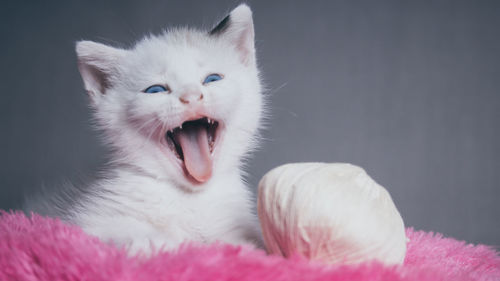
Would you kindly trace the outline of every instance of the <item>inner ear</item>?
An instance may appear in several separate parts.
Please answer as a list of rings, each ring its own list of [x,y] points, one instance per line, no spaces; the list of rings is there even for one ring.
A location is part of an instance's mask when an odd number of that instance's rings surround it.
[[[97,93],[103,94],[105,93],[106,89],[110,88],[111,84],[110,83],[109,74],[104,71],[96,66],[87,64],[79,61],[78,66],[80,71],[83,79],[88,85],[86,85],[87,91],[92,95],[99,94]]]
[[[78,67],[84,82],[85,88],[96,105],[100,101],[101,96],[105,94],[106,90],[112,87],[112,83],[113,79],[117,74],[120,62],[124,58],[126,51],[122,49],[115,48],[102,44],[90,41],[81,41],[76,43],[76,50],[78,58]]]

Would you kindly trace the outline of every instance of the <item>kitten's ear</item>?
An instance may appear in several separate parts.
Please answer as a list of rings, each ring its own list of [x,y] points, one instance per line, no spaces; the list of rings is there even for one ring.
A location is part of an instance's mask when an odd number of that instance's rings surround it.
[[[255,63],[254,29],[251,9],[245,4],[241,4],[230,12],[231,13],[227,16],[212,29],[209,33],[212,36],[217,36],[230,41],[240,53],[242,62],[246,65],[250,65]]]
[[[98,43],[90,41],[79,41],[76,45],[76,51],[78,59],[78,67],[83,80],[85,88],[94,104],[97,105],[101,97],[111,85],[111,79],[116,73],[119,62],[124,56],[126,51],[124,50],[111,47]]]

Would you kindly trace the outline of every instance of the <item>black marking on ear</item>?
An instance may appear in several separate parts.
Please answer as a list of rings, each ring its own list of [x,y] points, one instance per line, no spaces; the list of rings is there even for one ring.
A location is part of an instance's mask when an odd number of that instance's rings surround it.
[[[222,33],[228,28],[230,21],[230,15],[227,15],[224,19],[217,24],[209,33],[209,35],[217,35]]]

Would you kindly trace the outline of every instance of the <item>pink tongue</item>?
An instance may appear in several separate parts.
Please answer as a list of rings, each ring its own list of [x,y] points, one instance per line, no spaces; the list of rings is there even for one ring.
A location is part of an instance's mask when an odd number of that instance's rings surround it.
[[[176,133],[176,140],[181,146],[183,154],[185,166],[189,174],[195,179],[200,182],[205,182],[211,177],[212,169],[212,161],[208,142],[207,129],[203,126],[187,124],[183,128],[183,129]]]

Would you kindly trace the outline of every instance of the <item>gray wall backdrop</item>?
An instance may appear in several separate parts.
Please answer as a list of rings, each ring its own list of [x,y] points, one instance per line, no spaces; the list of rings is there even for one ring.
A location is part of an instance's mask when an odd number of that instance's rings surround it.
[[[252,187],[267,170],[286,162],[309,161],[350,162],[364,167],[370,175],[390,191],[407,224],[418,229],[431,230],[471,242],[500,245],[499,195],[500,169],[500,2],[496,1],[248,1],[254,11],[259,60],[272,108],[272,115],[262,146],[248,166]],[[210,26],[239,2],[235,1],[3,1],[0,11],[0,94],[0,209],[19,208],[23,195],[45,186],[53,186],[65,179],[76,180],[86,175],[92,176],[104,162],[104,151],[88,121],[87,99],[75,63],[74,42],[83,38],[128,46],[147,32],[157,32],[169,25]]]

